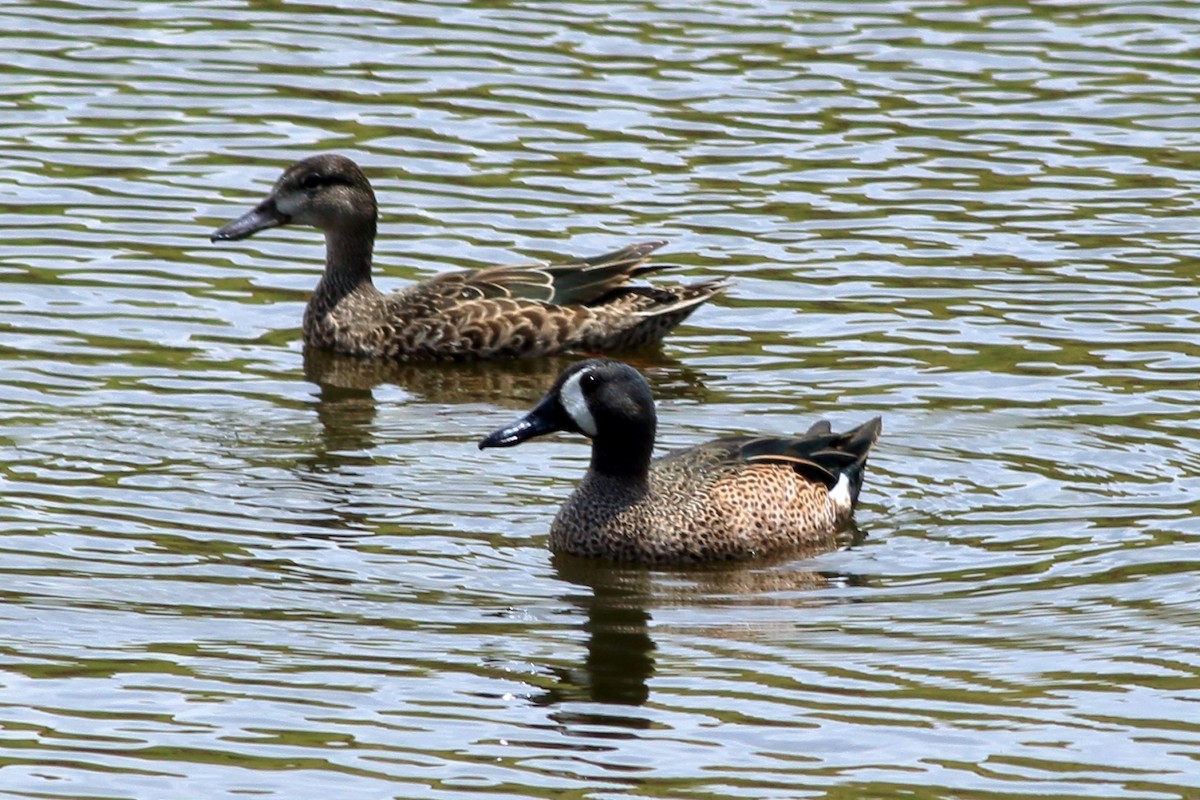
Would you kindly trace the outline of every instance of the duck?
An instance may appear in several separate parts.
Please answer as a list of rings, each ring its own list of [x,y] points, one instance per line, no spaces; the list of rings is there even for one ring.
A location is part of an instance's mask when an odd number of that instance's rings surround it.
[[[603,255],[558,263],[492,267],[443,273],[394,293],[380,292],[372,282],[372,257],[377,227],[378,206],[370,182],[353,159],[330,153],[304,158],[286,169],[260,204],[211,233],[212,242],[238,241],[268,229],[288,225],[308,225],[324,232],[326,247],[325,270],[306,306],[302,326],[305,344],[353,356],[409,361],[537,357],[567,352],[604,353],[653,345],[700,306],[728,288],[724,279],[710,279],[688,284],[648,285],[634,280],[666,267],[646,262],[665,241],[643,241]]]
[[[550,548],[556,553],[649,565],[672,565],[756,559],[799,549],[809,553],[836,548],[837,533],[850,522],[863,482],[867,458],[882,429],[879,416],[843,433],[834,433],[828,420],[817,421],[802,435],[787,437],[741,435],[721,438],[652,459],[657,422],[653,395],[643,374],[622,361],[595,357],[568,366],[534,408],[515,422],[493,432],[479,441],[479,449],[514,446],[538,436],[558,431],[582,434],[591,439],[591,460],[586,474],[555,515],[550,532]]]

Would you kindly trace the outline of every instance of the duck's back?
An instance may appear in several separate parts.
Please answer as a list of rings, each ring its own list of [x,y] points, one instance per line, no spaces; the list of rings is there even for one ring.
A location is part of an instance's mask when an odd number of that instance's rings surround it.
[[[309,314],[321,323],[305,328],[307,343],[349,354],[403,361],[479,359],[544,356],[570,348],[592,329],[598,327],[596,311],[582,306],[555,306],[524,298],[476,296],[468,282],[473,273],[449,273],[392,294],[358,292],[347,296],[325,315]]]
[[[652,241],[592,259],[556,265],[507,266],[444,273],[393,294],[380,294],[369,282],[339,294],[315,292],[305,316],[305,335],[307,343],[357,355],[404,360],[453,360],[473,358],[537,357],[572,350],[604,351],[654,344],[700,305],[726,288],[721,281],[658,285],[629,283],[635,278],[663,267],[643,264],[648,254],[662,244]]]
[[[551,547],[557,551],[616,560],[663,564],[748,559],[789,550],[832,549],[838,532],[851,516],[866,455],[879,430],[877,419],[847,434],[832,434],[821,423],[800,439],[740,437],[722,439],[672,453],[653,462],[644,486],[590,471],[559,512],[551,529]]]

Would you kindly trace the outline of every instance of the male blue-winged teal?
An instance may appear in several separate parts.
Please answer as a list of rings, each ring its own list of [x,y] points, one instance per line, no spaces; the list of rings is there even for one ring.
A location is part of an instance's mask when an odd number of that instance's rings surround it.
[[[551,526],[550,545],[557,552],[631,562],[670,564],[753,558],[794,549],[811,549],[823,543],[832,549],[837,531],[849,521],[861,488],[867,456],[882,427],[877,417],[846,433],[835,434],[824,420],[796,438],[739,436],[719,439],[651,460],[657,419],[650,388],[640,373],[623,362],[593,358],[568,367],[533,410],[513,424],[493,432],[479,443],[480,448],[512,446],[554,430],[580,433],[592,439],[591,467],[560,510]]]
[[[708,280],[686,285],[632,285],[631,280],[664,267],[645,263],[650,253],[665,243],[660,241],[640,243],[606,255],[554,265],[501,266],[442,274],[394,294],[380,293],[372,283],[371,268],[377,216],[376,200],[368,179],[352,160],[332,153],[303,159],[287,169],[258,206],[212,233],[212,240],[240,240],[268,228],[299,223],[323,230],[326,242],[326,270],[308,303],[302,324],[305,343],[353,355],[404,360],[451,360],[541,356],[566,351],[604,352],[653,344],[705,302],[727,288],[721,280]]]

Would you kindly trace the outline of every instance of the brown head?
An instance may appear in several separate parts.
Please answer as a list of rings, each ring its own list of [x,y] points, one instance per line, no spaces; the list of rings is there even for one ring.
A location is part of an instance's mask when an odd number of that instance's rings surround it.
[[[223,226],[211,235],[212,241],[243,239],[265,229],[292,224],[308,225],[324,231],[368,229],[373,240],[377,209],[376,199],[369,182],[359,167],[351,159],[335,154],[323,154],[297,161],[281,175],[268,195],[254,208]]]

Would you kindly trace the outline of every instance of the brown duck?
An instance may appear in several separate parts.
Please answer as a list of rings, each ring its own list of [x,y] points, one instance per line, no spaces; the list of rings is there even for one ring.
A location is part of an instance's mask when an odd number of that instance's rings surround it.
[[[212,233],[211,240],[239,240],[271,227],[301,223],[324,231],[326,242],[326,269],[306,307],[302,329],[307,344],[352,355],[403,360],[454,360],[541,356],[568,351],[612,351],[655,343],[702,304],[727,288],[719,279],[684,285],[633,285],[633,279],[665,267],[646,263],[647,256],[665,243],[660,241],[640,243],[606,255],[554,265],[501,266],[445,273],[394,294],[377,291],[370,276],[377,217],[376,199],[367,178],[353,161],[331,153],[303,159],[287,169],[258,206]]]
[[[882,428],[877,417],[846,433],[833,433],[828,422],[817,422],[803,435],[791,438],[741,436],[719,439],[651,461],[656,425],[654,403],[648,384],[638,371],[619,361],[593,358],[568,367],[533,410],[510,426],[495,431],[480,442],[480,448],[511,446],[552,431],[578,432],[592,439],[591,463],[586,475],[558,512],[550,531],[550,547],[557,552],[652,564],[672,564],[749,559],[791,550],[812,551],[836,547],[836,533],[849,521],[861,489],[867,457]]]

